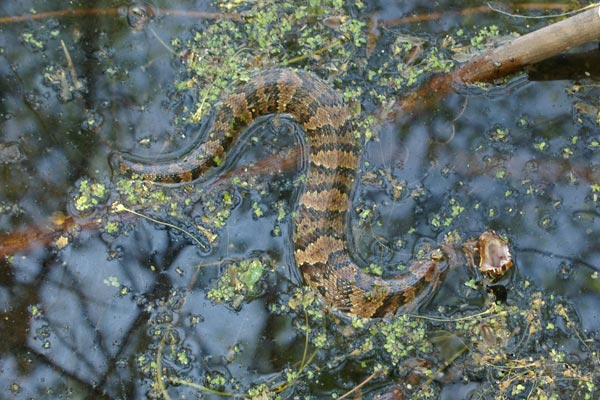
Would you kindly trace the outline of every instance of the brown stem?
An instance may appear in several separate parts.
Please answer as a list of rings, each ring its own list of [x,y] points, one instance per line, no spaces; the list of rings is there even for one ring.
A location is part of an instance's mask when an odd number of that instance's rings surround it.
[[[108,8],[104,9],[68,9],[51,11],[32,14],[28,14],[12,16],[0,17],[0,25],[3,24],[14,23],[38,20],[42,20],[57,17],[78,17],[89,16],[118,15],[120,9],[116,8]]]
[[[566,50],[600,38],[600,6],[596,6],[588,10],[559,22],[550,25],[522,36],[507,44],[498,47],[476,57],[447,74],[434,76],[417,90],[398,100],[396,108],[386,113],[385,118],[394,119],[398,114],[420,110],[433,103],[437,104],[439,98],[452,91],[454,86],[466,83],[483,82],[490,82],[507,76],[534,64],[550,58]]]
[[[26,251],[37,246],[49,246],[56,242],[62,235],[68,235],[71,230],[77,227],[83,230],[94,230],[100,228],[95,219],[83,220],[77,220],[70,216],[64,216],[57,221],[55,217],[51,217],[43,224],[31,226],[25,230],[14,232],[0,233],[0,259],[8,257],[17,253]],[[244,166],[231,171],[227,171],[211,180],[210,184],[214,191],[217,186],[228,184],[234,176],[246,180],[265,172],[294,170],[298,164],[297,160],[302,154],[301,148],[297,145],[285,155],[277,155],[257,161],[251,168]],[[104,213],[108,212],[106,208],[99,212]],[[119,218],[127,218],[122,216]]]
[[[33,14],[28,14],[12,16],[0,17],[0,25],[12,23],[16,23],[60,17],[76,17],[99,16],[118,16],[120,12],[120,8],[99,8],[95,9],[67,9],[44,12]],[[152,8],[153,15],[160,14],[158,15],[181,17],[204,19],[221,19],[241,21],[243,16],[236,14],[228,14],[170,9],[156,9]]]
[[[65,216],[63,220],[58,223],[49,220],[46,226],[43,225],[30,227],[26,230],[20,232],[0,233],[0,258],[5,258],[20,252],[25,251],[35,246],[48,246],[57,240],[60,236],[68,233],[70,229],[74,228],[77,223],[69,216]],[[81,224],[82,228],[96,229],[97,225],[94,221]]]
[[[424,14],[411,15],[393,19],[384,20],[380,21],[382,25],[388,28],[410,23],[439,20],[451,16],[466,16],[476,14],[483,14],[498,11],[489,6],[479,6],[475,7],[468,7],[453,12],[446,10],[439,12]],[[512,9],[517,10],[558,10],[567,11],[571,7],[567,4],[547,3],[538,4],[524,3],[512,5]]]
[[[600,5],[581,13],[522,36],[509,43],[491,50],[469,61],[453,72],[454,79],[467,83],[480,82],[488,82],[508,75],[522,69],[526,66],[539,62],[559,54],[567,50],[598,39],[600,35]]]

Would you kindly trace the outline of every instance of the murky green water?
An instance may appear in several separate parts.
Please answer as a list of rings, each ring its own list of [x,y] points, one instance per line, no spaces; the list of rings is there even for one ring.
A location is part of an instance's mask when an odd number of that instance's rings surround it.
[[[152,9],[112,2],[99,8],[65,2],[17,3],[0,5],[0,227],[4,255],[0,269],[0,398],[219,398],[225,394],[261,398],[333,398],[353,390],[352,398],[393,398],[397,390],[409,398],[541,398],[544,393],[560,398],[597,397],[600,292],[598,238],[600,138],[597,75],[587,79],[532,81],[522,74],[497,87],[459,88],[426,110],[400,113],[392,120],[381,118],[383,108],[416,88],[389,60],[420,64],[437,49],[449,59],[453,53],[447,35],[466,46],[486,25],[495,24],[501,34],[528,31],[548,21],[526,21],[480,10],[460,17],[450,12],[468,6],[414,1],[400,4],[374,3],[304,19],[300,26],[330,28],[330,38],[346,37],[335,50],[313,53],[293,66],[313,70],[346,94],[358,88],[350,102],[362,120],[374,114],[373,139],[366,142],[351,218],[357,256],[367,265],[382,266],[385,274],[410,261],[423,246],[437,244],[451,231],[467,239],[491,227],[509,238],[516,266],[493,293],[507,300],[497,306],[476,273],[462,266],[453,269],[429,301],[389,321],[365,321],[330,313],[303,286],[294,264],[289,234],[300,174],[293,156],[298,128],[285,118],[267,118],[250,127],[247,139],[236,148],[235,157],[204,181],[176,188],[129,183],[111,175],[109,154],[118,149],[158,158],[190,144],[202,123],[189,120],[223,88],[200,80],[198,71],[214,62],[211,44],[193,39],[218,23],[188,11],[212,11],[205,2],[156,3],[153,19],[143,17]],[[407,23],[377,30],[377,47],[367,50],[335,23],[345,12],[362,21],[377,14],[381,20],[441,12],[433,21]],[[238,45],[234,55],[245,58],[247,71],[274,65],[286,55],[305,55],[294,40],[311,42],[293,30],[277,51]],[[135,212],[116,212],[110,206],[116,200]],[[398,89],[385,79],[406,78]],[[237,24],[260,25],[258,16]],[[215,89],[208,93],[192,90],[194,85]],[[252,32],[234,40],[253,42]],[[183,51],[185,43],[194,43],[193,51]],[[432,71],[416,78],[425,81]]]

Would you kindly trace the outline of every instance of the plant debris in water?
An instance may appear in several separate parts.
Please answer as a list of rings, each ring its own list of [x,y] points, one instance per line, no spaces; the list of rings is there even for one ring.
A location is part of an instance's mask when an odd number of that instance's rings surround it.
[[[481,295],[481,312],[463,311],[439,305],[437,311],[423,315],[404,314],[389,320],[372,321],[326,313],[314,293],[303,287],[292,293],[278,293],[279,299],[269,305],[273,317],[288,318],[298,345],[286,366],[270,377],[248,382],[203,366],[181,333],[181,325],[200,326],[203,318],[195,315],[183,323],[178,312],[187,299],[187,289],[175,289],[162,299],[151,301],[138,294],[138,301],[149,310],[148,332],[154,343],[138,354],[135,364],[151,385],[150,397],[164,397],[182,386],[193,392],[260,399],[327,395],[336,398],[356,390],[364,396],[385,395],[398,390],[413,399],[436,397],[445,382],[478,383],[478,395],[485,398],[561,398],[565,392],[578,398],[593,398],[596,389],[598,356],[569,305],[514,278],[516,297],[507,304],[496,304],[492,295]],[[352,17],[366,7],[360,1],[349,5],[335,0],[298,3],[269,1],[255,3],[219,1],[214,4],[223,12],[242,14],[244,21],[219,20],[170,43],[187,67],[186,77],[176,84],[178,97],[190,91],[197,100],[194,108],[185,108],[174,122],[193,125],[204,120],[223,91],[232,89],[231,82],[247,80],[254,70],[282,66],[305,67],[315,71],[342,92],[357,115],[394,108],[397,97],[433,74],[451,71],[455,60],[486,47],[486,43],[501,34],[495,25],[467,34],[461,29],[438,43],[394,31],[375,38],[365,22]],[[281,236],[281,223],[288,217],[281,202],[271,210],[259,201],[266,190],[258,181],[235,177],[224,190],[207,192],[187,187],[170,190],[131,180],[118,180],[116,190],[121,202],[138,214],[163,216],[153,222],[187,220],[195,203],[202,200],[202,214],[190,225],[190,235],[202,234],[210,244],[225,240],[221,235],[238,203],[234,198],[256,195],[249,210],[256,220],[275,212],[274,236]],[[264,294],[269,285],[264,278],[276,268],[263,257],[223,261],[220,276],[213,280],[206,296],[214,303],[225,303],[235,311]],[[364,185],[386,188],[391,202],[412,198],[418,204],[428,199],[427,188],[418,183],[406,183],[393,172],[365,163],[359,174]],[[490,128],[474,149],[498,181],[508,180],[505,163],[486,154],[510,150],[515,134],[502,125]],[[432,232],[446,232],[464,223],[471,200],[452,192],[438,211],[426,218]],[[77,212],[85,214],[107,201],[106,186],[81,179],[72,203]],[[538,138],[530,145],[538,152],[559,151],[566,160],[583,146],[597,151],[599,140],[591,139],[584,144],[576,136],[558,146],[552,138]],[[361,227],[381,224],[382,214],[360,192],[354,206]],[[370,115],[355,122],[356,133],[367,142],[379,140],[374,132],[381,121]],[[545,195],[527,179],[518,187],[507,186],[503,197],[516,204],[516,192],[535,197]],[[582,120],[598,125],[598,104],[581,100],[575,109]],[[483,208],[477,201],[471,205],[485,222],[497,218],[502,207]],[[105,281],[123,295],[137,295],[113,278]],[[117,237],[120,227],[115,220],[106,221],[104,231]],[[590,184],[590,200],[598,203],[600,183]],[[223,357],[233,360],[244,351],[243,346],[235,346]],[[541,215],[539,224],[548,230],[554,225],[550,214]],[[369,269],[378,274],[384,273],[380,264],[374,261]],[[470,291],[478,288],[476,280],[464,280]],[[31,46],[39,46],[34,35],[23,38]],[[415,232],[416,226],[403,227],[406,236]],[[397,248],[406,246],[400,237]]]

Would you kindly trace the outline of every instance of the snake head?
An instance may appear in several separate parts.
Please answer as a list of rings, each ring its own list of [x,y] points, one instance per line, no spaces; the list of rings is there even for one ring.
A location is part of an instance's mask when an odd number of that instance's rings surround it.
[[[494,280],[498,279],[504,275],[513,265],[512,257],[507,242],[498,235],[493,230],[488,230],[479,236],[477,243],[477,249],[479,252],[479,270],[488,277]]]

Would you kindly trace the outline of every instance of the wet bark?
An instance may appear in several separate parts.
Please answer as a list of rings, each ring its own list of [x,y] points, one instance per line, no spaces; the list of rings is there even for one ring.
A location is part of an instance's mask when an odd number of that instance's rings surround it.
[[[484,82],[489,82],[521,70],[527,66],[555,56],[565,51],[600,38],[600,5],[568,18],[522,36],[506,44],[491,50],[465,63],[453,73],[454,79],[465,83]]]

